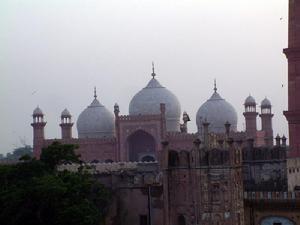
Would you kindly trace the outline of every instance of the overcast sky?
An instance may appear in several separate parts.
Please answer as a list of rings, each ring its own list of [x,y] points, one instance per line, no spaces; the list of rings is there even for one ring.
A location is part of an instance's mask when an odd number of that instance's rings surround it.
[[[239,115],[239,129],[244,130],[243,104],[246,97],[251,93],[259,103],[266,96],[271,100],[274,111],[274,135],[287,133],[287,123],[281,112],[287,108],[287,61],[281,50],[287,46],[288,0],[65,0],[0,0],[0,103],[1,107],[0,128],[0,153],[5,153],[21,145],[21,139],[32,145],[31,113],[38,104],[46,115],[46,138],[60,137],[59,117],[62,110],[67,107],[76,121],[79,114],[93,100],[93,87],[97,85],[99,100],[112,112],[115,101],[119,103],[121,114],[128,114],[128,106],[133,95],[146,85],[151,76],[151,62],[154,61],[158,80],[179,98],[183,110],[188,112],[192,120],[189,124],[189,131],[196,132],[195,118],[197,110],[213,93],[213,78],[217,79],[219,93],[236,108]],[[76,126],[73,135],[77,137]]]

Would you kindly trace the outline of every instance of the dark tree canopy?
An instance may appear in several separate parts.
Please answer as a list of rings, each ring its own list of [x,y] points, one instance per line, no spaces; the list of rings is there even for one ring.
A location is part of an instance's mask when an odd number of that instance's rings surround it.
[[[40,160],[30,159],[26,158],[23,163],[19,163],[14,165],[0,165],[0,220],[2,225],[56,225],[99,225],[103,223],[106,214],[110,199],[110,192],[91,176],[82,170],[78,172],[60,171],[54,170],[60,163],[67,162],[79,162],[79,158],[74,153],[75,145],[64,145],[57,142],[44,149]]]
[[[27,155],[31,157],[32,157],[33,153],[33,150],[31,146],[27,145],[25,145],[25,146],[14,149],[12,153],[7,153],[6,157],[2,157],[9,160],[19,160],[22,156]]]
[[[79,163],[79,159],[80,155],[76,155],[74,151],[78,146],[70,144],[61,144],[58,142],[53,142],[53,144],[47,147],[42,149],[42,153],[40,157],[40,160],[46,164],[49,168],[54,169],[60,164],[65,163],[73,162],[75,163]]]

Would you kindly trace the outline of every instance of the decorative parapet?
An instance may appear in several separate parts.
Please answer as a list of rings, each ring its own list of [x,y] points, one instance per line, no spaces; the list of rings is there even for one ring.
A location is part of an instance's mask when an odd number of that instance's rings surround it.
[[[228,137],[233,139],[235,141],[246,140],[246,133],[244,132],[230,132],[228,136],[224,133],[218,134],[211,133],[208,135],[210,135],[212,139],[221,140],[226,140]]]
[[[171,140],[175,139],[182,140],[190,140],[194,141],[198,136],[197,134],[189,133],[172,132],[168,132],[166,136],[167,140]]]
[[[154,171],[153,172],[158,170],[158,162],[114,162],[110,163],[86,163],[81,165],[79,164],[64,164],[59,166],[58,170],[61,171],[65,170],[73,172],[77,172],[80,168],[84,168],[87,171],[92,174],[103,174],[122,173],[128,171],[150,172]]]
[[[116,143],[116,138],[114,137],[112,138],[84,138],[78,139],[80,138],[64,139],[48,139],[44,141],[45,145],[49,145],[53,143],[54,142],[59,142],[63,144],[83,144],[112,144]]]
[[[161,119],[161,115],[159,114],[155,114],[157,115],[121,115],[118,117],[119,121],[139,121],[143,120],[144,121],[159,120]]]
[[[230,136],[236,141],[242,140],[246,140],[246,136],[247,138],[246,133],[247,132],[241,131],[243,132],[234,132],[230,133]]]
[[[255,201],[260,201],[264,200],[268,201],[269,200],[276,201],[295,200],[300,200],[300,192],[244,192],[244,200]]]

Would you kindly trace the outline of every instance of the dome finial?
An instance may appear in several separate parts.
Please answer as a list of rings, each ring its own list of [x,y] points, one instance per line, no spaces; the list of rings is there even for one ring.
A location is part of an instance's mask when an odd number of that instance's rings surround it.
[[[214,92],[216,93],[217,92],[217,88],[216,79],[214,79]]]
[[[94,98],[96,99],[97,98],[97,94],[96,85],[94,88]]]
[[[154,79],[156,75],[155,73],[154,62],[152,62],[152,74],[151,75],[153,78]]]

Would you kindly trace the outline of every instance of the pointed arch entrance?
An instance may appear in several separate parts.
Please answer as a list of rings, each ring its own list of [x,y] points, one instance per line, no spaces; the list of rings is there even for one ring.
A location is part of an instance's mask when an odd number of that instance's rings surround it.
[[[127,140],[128,147],[129,161],[141,161],[146,158],[147,159],[151,157],[151,158],[155,159],[156,146],[156,142],[153,136],[146,132],[142,130],[138,130],[129,136]]]
[[[289,219],[284,217],[276,216],[269,216],[271,217],[267,217],[262,220],[260,224],[263,225],[294,225],[296,224]]]

